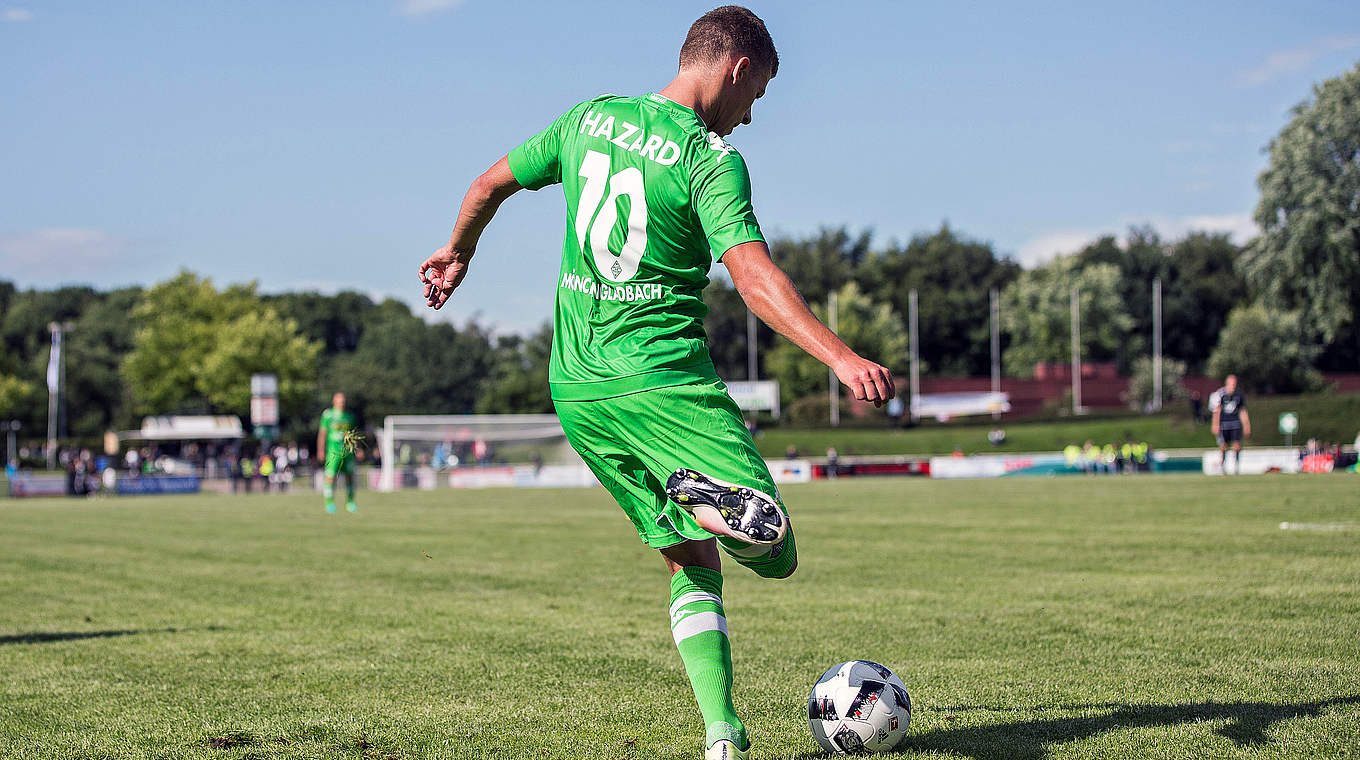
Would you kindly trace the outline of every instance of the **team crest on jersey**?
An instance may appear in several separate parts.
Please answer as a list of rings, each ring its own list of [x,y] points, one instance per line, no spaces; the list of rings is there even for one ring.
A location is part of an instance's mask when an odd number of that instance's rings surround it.
[[[707,133],[707,141],[711,150],[721,151],[725,155],[730,153],[735,149],[726,143],[724,139],[715,133],[711,131]]]

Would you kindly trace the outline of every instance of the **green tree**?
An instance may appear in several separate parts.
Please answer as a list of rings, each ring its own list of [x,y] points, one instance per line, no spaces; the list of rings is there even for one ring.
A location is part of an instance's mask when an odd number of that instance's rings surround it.
[[[1269,145],[1270,163],[1257,180],[1262,194],[1254,216],[1264,232],[1242,257],[1246,278],[1273,311],[1297,310],[1302,330],[1326,343],[1334,341],[1360,310],[1360,63],[1355,68],[1314,87],[1313,96],[1293,109],[1294,118]]]
[[[126,429],[135,426],[127,388],[120,370],[122,359],[133,348],[134,330],[128,316],[142,297],[142,289],[134,287],[104,293],[89,303],[65,338],[67,355],[65,392],[70,434],[90,438],[110,429]]]
[[[35,386],[16,377],[0,373],[0,420],[7,420],[17,417],[22,413],[30,411],[30,405],[36,403],[38,392]]]
[[[548,373],[553,331],[551,323],[546,323],[528,337],[504,336],[498,339],[492,360],[492,366],[483,384],[483,388],[476,401],[475,408],[478,413],[551,413],[553,409],[548,383]]]
[[[1070,310],[1072,288],[1078,288],[1082,357],[1084,361],[1109,361],[1116,357],[1133,324],[1120,295],[1120,271],[1115,265],[1107,263],[1092,264],[1083,268],[1077,256],[1062,256],[1042,267],[1026,271],[1007,287],[1002,295],[1001,316],[1002,329],[1009,334],[1010,344],[1003,357],[1006,373],[1021,376],[1031,374],[1036,363],[1068,361],[1071,349]]]
[[[215,328],[216,338],[210,350],[202,357],[196,389],[213,409],[245,414],[249,410],[251,374],[272,373],[278,378],[278,396],[281,415],[296,415],[304,412],[314,392],[321,344],[300,335],[294,321],[280,317],[272,308],[264,307],[259,311],[247,312],[232,320],[219,323]]]
[[[1154,365],[1152,357],[1144,356],[1134,360],[1128,388],[1125,394],[1125,400],[1132,409],[1139,411],[1146,409],[1155,400]],[[1185,397],[1183,382],[1186,372],[1187,363],[1164,356],[1161,369],[1162,381],[1162,393],[1161,400],[1164,407],[1172,401]]]
[[[298,335],[296,322],[281,317],[259,298],[253,285],[233,285],[219,292],[209,281],[186,271],[148,290],[132,314],[137,326],[132,349],[123,360],[122,371],[140,413],[161,413],[184,410],[221,411],[243,414],[248,411],[250,373],[271,371],[279,377],[281,405],[295,410],[312,392],[320,346]]]
[[[1320,347],[1306,339],[1304,319],[1300,313],[1275,310],[1263,304],[1258,303],[1233,310],[1208,363],[1208,372],[1217,378],[1236,373],[1241,384],[1251,390],[1267,393],[1303,392],[1318,389],[1322,383],[1322,377],[1312,365]]]
[[[1170,251],[1171,266],[1163,281],[1163,355],[1185,361],[1188,371],[1202,371],[1231,310],[1248,302],[1246,284],[1235,266],[1242,249],[1229,239],[1228,234],[1195,232],[1175,243]]]
[[[1118,344],[1113,357],[1119,364],[1121,370],[1129,371],[1136,358],[1149,354],[1153,324],[1153,309],[1152,288],[1154,280],[1161,278],[1165,287],[1172,276],[1173,259],[1166,254],[1166,248],[1157,233],[1150,227],[1134,227],[1129,230],[1126,240],[1122,245],[1112,236],[1106,236],[1088,245],[1076,255],[1081,269],[1101,264],[1114,265],[1120,273],[1116,282],[1119,296],[1130,319],[1128,332]]]
[[[720,378],[732,380],[754,379],[748,377],[749,372],[748,363],[747,308],[745,302],[732,284],[723,279],[714,279],[705,290],[703,296],[709,310],[704,323],[712,358]],[[774,346],[775,333],[761,322],[757,327],[757,349],[758,357]]]
[[[772,259],[789,277],[809,303],[825,303],[829,292],[839,289],[853,278],[857,267],[869,256],[871,235],[867,230],[853,236],[845,228],[822,228],[816,235],[801,239],[780,238],[772,241],[770,245]]]
[[[909,350],[908,336],[901,319],[888,304],[875,302],[853,282],[845,285],[838,291],[838,334],[853,350],[897,373],[906,370]],[[767,365],[772,376],[780,382],[782,400],[787,403],[800,397],[826,390],[828,379],[827,367],[782,336],[768,356]],[[826,306],[814,303],[810,306],[817,317],[827,323]]]
[[[1021,267],[1012,260],[998,257],[990,244],[969,239],[958,234],[946,224],[930,235],[916,235],[904,248],[894,245],[879,253],[871,254],[856,271],[856,279],[863,291],[877,301],[889,303],[905,324],[909,313],[909,294],[912,289],[918,290],[919,355],[923,365],[931,373],[962,376],[990,373],[990,289],[1002,289],[1019,275]]]
[[[493,346],[486,332],[473,323],[460,330],[447,323],[428,323],[411,313],[407,305],[389,298],[374,307],[355,351],[337,356],[322,379],[315,402],[317,411],[328,405],[333,392],[342,391],[368,424],[378,424],[385,415],[403,413],[456,414],[473,412],[492,368]]]

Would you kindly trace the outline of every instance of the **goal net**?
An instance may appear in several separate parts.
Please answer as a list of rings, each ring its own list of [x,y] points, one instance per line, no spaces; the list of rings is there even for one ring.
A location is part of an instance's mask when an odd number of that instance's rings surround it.
[[[488,478],[520,468],[531,468],[539,475],[544,467],[571,465],[573,470],[582,463],[568,443],[557,416],[550,414],[508,414],[504,415],[394,415],[386,417],[378,440],[382,463],[376,488],[387,491],[403,488],[435,488],[437,482],[453,473],[451,483],[463,473],[464,480],[476,480],[480,471]]]

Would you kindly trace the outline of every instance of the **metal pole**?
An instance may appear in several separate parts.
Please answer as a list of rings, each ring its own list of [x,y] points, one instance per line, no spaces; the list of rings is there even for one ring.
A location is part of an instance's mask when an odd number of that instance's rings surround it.
[[[381,442],[382,466],[380,472],[380,489],[386,492],[396,491],[395,454],[395,445],[394,441],[395,425],[394,418],[390,415],[384,418],[384,430]],[[324,452],[318,452],[317,459],[324,462]]]
[[[1162,359],[1162,330],[1161,319],[1162,283],[1160,278],[1155,278],[1153,285],[1153,391],[1154,395],[1153,406],[1154,410],[1160,411],[1162,407],[1163,396]]]
[[[828,367],[829,389],[829,398],[830,404],[829,411],[830,425],[836,428],[839,424],[839,381],[832,369]],[[838,310],[837,295],[835,291],[831,290],[828,296],[828,315],[829,327],[834,334],[838,332]]]
[[[15,460],[16,442],[16,432],[20,427],[20,423],[16,420],[11,420],[6,424],[7,438],[7,453],[6,464]]]
[[[1000,373],[999,306],[999,291],[993,287],[990,292],[991,316],[991,389],[993,394],[1000,394]],[[992,415],[995,420],[1000,418],[1000,411],[995,411]]]
[[[1080,414],[1082,409],[1081,398],[1080,334],[1079,307],[1079,290],[1074,287],[1071,291],[1071,350],[1073,402],[1073,411],[1074,415]]]
[[[910,289],[909,294],[909,350],[910,372],[910,413],[913,420],[917,419],[916,408],[918,399],[920,395],[919,376],[919,346],[918,323],[918,295],[916,289]]]
[[[48,402],[48,415],[46,451],[47,455],[47,469],[55,469],[56,461],[56,432],[58,407],[57,390],[53,385],[59,385],[59,373],[56,382],[48,382],[49,397]],[[61,327],[59,323],[53,322],[48,325],[52,338],[50,351],[60,351]],[[60,358],[49,356],[49,365],[54,358]]]
[[[757,321],[756,316],[748,307],[747,324],[747,345],[748,375],[747,380],[754,381],[758,379],[757,356],[757,346],[756,342],[757,332]]]

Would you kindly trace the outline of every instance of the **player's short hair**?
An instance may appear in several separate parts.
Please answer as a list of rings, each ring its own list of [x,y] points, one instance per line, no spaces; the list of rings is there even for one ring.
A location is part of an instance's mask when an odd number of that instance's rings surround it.
[[[773,41],[763,21],[750,10],[741,6],[730,5],[717,8],[705,14],[693,23],[680,50],[679,67],[715,62],[734,54],[747,57],[759,68],[767,69],[773,77],[777,73],[779,60]]]

